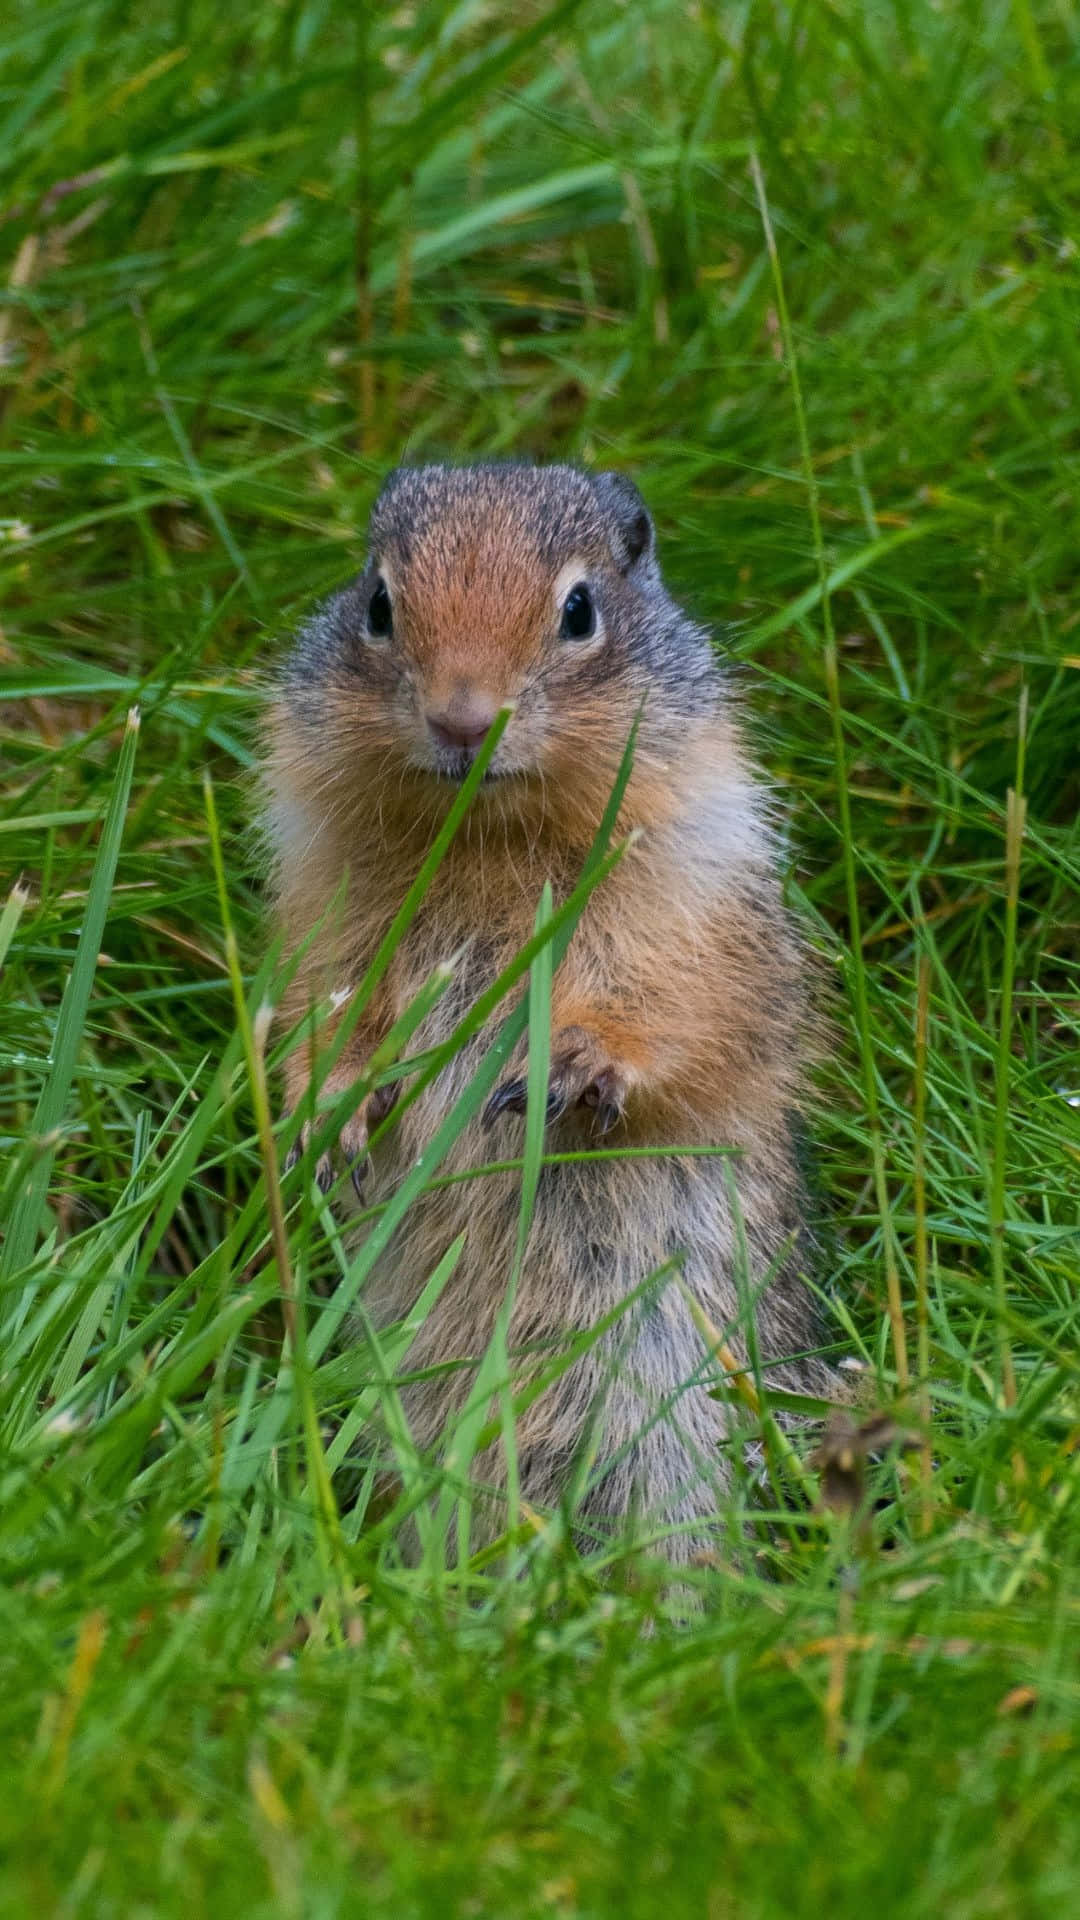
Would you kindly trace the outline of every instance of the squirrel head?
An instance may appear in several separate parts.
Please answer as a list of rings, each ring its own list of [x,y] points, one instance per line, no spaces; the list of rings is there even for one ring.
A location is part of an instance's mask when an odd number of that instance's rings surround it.
[[[657,565],[653,524],[634,483],[617,473],[589,473],[568,465],[504,464],[458,467],[427,465],[391,472],[371,511],[367,567],[352,584],[326,604],[301,635],[286,673],[285,694],[323,745],[402,792],[412,782],[427,790],[462,779],[503,704],[514,709],[488,770],[485,787],[502,789],[503,811],[529,790],[604,797],[609,792],[637,712],[644,709],[638,754],[659,758],[676,751],[690,718],[715,704],[716,672],[708,641],[667,595]]]

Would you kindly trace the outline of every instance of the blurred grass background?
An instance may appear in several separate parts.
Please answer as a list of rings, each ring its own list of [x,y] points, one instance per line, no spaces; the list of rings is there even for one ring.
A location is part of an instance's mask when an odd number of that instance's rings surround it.
[[[0,928],[3,1277],[0,1910],[13,1913],[836,1914],[1048,1913],[1076,1887],[1078,987],[1080,240],[1080,16],[1068,0],[494,5],[438,0],[369,11],[323,1],[8,4],[0,21],[1,862],[15,890]],[[843,1527],[793,1533],[785,1579],[735,1538],[690,1627],[646,1571],[600,1580],[561,1544],[536,1543],[524,1579],[479,1572],[467,1587],[400,1566],[392,1530],[348,1538],[343,1602],[328,1620],[300,1385],[279,1361],[260,1162],[229,984],[201,774],[213,774],[232,919],[254,1006],[265,939],[247,787],[259,682],[296,617],[360,563],[365,512],[382,471],[403,456],[567,455],[632,471],[656,513],[669,577],[745,670],[760,745],[789,817],[791,884],[837,974],[835,1043],[812,1119],[838,1341],[862,1356],[882,1405],[897,1393],[885,1270],[895,1267],[915,1366],[920,1288],[932,1374],[933,1483],[888,1462],[856,1581]],[[783,331],[750,165],[763,172],[792,321],[835,621],[844,753],[833,750],[821,595]],[[328,1427],[371,1381],[365,1353],[314,1365],[309,1386]],[[288,1224],[302,1284],[336,1271],[328,1226],[297,1200]]]

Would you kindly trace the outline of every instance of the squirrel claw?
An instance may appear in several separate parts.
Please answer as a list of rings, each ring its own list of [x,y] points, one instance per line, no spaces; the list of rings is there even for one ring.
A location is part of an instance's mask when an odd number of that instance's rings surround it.
[[[300,1163],[310,1144],[310,1132],[306,1123],[301,1129],[285,1157],[284,1170],[286,1175],[292,1172]],[[315,1165],[314,1176],[316,1183],[323,1194],[328,1193],[333,1183],[332,1163],[329,1154],[325,1153],[320,1156]]]
[[[369,1127],[374,1127],[382,1122],[389,1114],[396,1104],[401,1092],[401,1081],[396,1081],[377,1086],[369,1096],[367,1103],[367,1117]]]
[[[593,1131],[599,1135],[607,1135],[622,1117],[625,1097],[625,1083],[614,1068],[607,1068],[599,1072],[582,1094],[583,1103],[594,1110]]]
[[[546,1102],[545,1120],[548,1124],[558,1121],[572,1105],[594,1110],[593,1131],[601,1135],[609,1132],[623,1116],[624,1082],[615,1068],[604,1068],[584,1086],[564,1067],[555,1063]],[[525,1113],[527,1104],[527,1081],[519,1076],[496,1088],[484,1108],[483,1123],[486,1129],[504,1112]]]
[[[488,1129],[503,1112],[525,1113],[527,1106],[527,1081],[523,1078],[510,1081],[495,1090],[486,1105],[483,1117],[483,1125]],[[545,1106],[545,1119],[548,1124],[561,1117],[568,1104],[568,1096],[558,1085],[552,1085],[549,1090]]]
[[[361,1200],[364,1180],[369,1166],[367,1151],[367,1128],[362,1116],[355,1116],[342,1128],[337,1145],[349,1169],[354,1189]],[[284,1158],[284,1172],[287,1176],[300,1164],[312,1143],[312,1128],[305,1121]],[[313,1176],[321,1195],[327,1196],[335,1184],[333,1151],[328,1148],[315,1161]]]
[[[527,1100],[527,1085],[525,1079],[513,1079],[496,1088],[487,1102],[483,1114],[483,1126],[489,1129],[503,1112],[510,1111],[521,1113],[525,1111]]]

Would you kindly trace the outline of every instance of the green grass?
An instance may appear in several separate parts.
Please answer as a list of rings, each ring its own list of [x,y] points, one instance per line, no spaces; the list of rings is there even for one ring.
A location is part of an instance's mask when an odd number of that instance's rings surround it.
[[[370,16],[323,1],[13,4],[0,22],[2,711],[0,1165],[0,1913],[76,1915],[974,1915],[1066,1912],[1077,1878],[1078,1399],[1080,552],[1080,15],[1068,0],[678,5],[666,0],[497,8],[432,0]],[[355,566],[377,478],[403,454],[576,456],[633,470],[656,513],[669,577],[738,662],[790,826],[790,884],[836,977],[834,1037],[811,1120],[836,1348],[863,1358],[869,1399],[930,1434],[930,1451],[874,1466],[867,1525],[807,1513],[781,1485],[773,1524],[748,1529],[745,1490],[693,1614],[646,1559],[577,1559],[560,1524],[473,1565],[445,1549],[470,1494],[411,1453],[394,1384],[407,1365],[407,1329],[335,1353],[327,1295],[362,1292],[363,1266],[297,1175],[272,1233],[262,1002],[273,995],[247,781],[260,678],[296,617]],[[405,1494],[380,1509],[348,1443],[378,1409],[395,1438]],[[561,933],[540,903],[527,1019],[543,1045],[546,981]],[[420,1566],[401,1561],[404,1506],[435,1493]],[[542,1140],[526,1136],[523,1221]]]

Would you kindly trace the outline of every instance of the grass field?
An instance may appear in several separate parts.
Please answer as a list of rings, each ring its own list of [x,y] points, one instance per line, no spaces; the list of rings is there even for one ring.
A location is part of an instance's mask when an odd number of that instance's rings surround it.
[[[0,22],[2,707],[0,1199],[0,1914],[489,1916],[1040,1915],[1070,1910],[1080,1872],[1078,1383],[1080,608],[1080,12],[1067,0],[820,0],[820,4],[430,0],[365,15],[330,0],[9,3]],[[296,618],[359,563],[365,513],[381,473],[404,454],[576,456],[634,472],[656,513],[668,575],[738,662],[789,824],[790,886],[836,979],[834,1040],[811,1116],[835,1351],[862,1359],[867,1397],[925,1446],[873,1466],[865,1515],[810,1509],[789,1486],[769,1524],[734,1511],[729,1550],[701,1572],[697,1613],[643,1560],[580,1561],[556,1524],[483,1566],[399,1555],[400,1510],[372,1507],[340,1423],[391,1406],[407,1343],[334,1354],[325,1303],[358,1272],[315,1195],[287,1186],[288,1270],[271,1248],[255,1013],[273,989],[247,789],[260,678]],[[291,1285],[299,1321],[290,1352],[277,1303]]]

